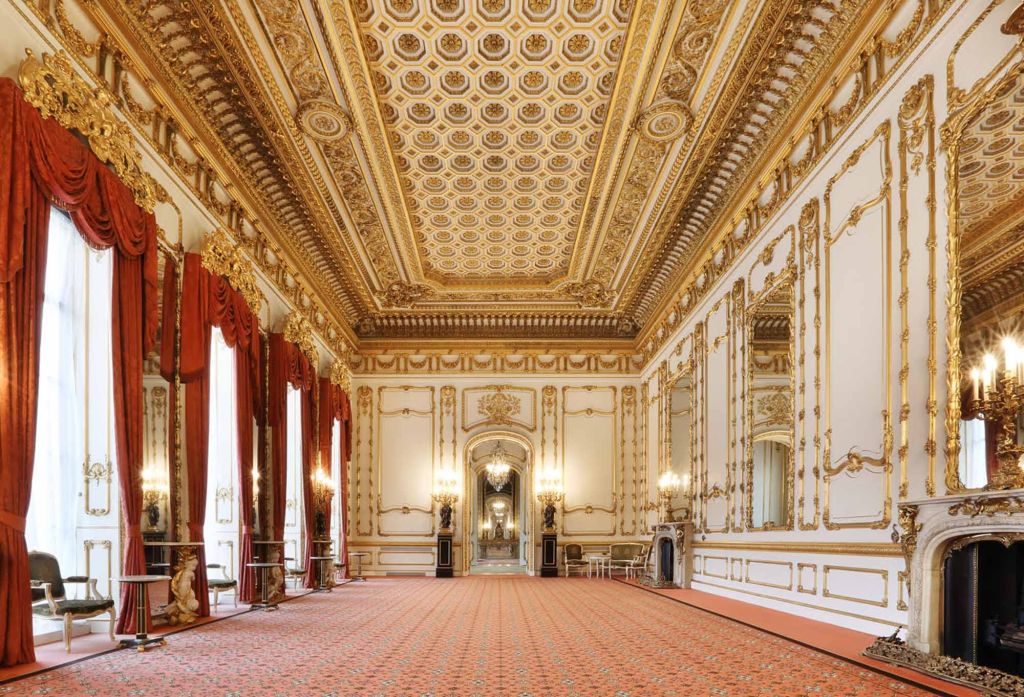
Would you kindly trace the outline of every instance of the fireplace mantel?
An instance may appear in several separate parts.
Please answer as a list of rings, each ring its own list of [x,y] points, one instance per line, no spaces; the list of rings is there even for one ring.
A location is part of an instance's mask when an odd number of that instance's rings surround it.
[[[913,648],[932,654],[941,654],[942,604],[942,573],[944,556],[956,540],[975,539],[993,539],[1008,542],[1017,538],[1024,539],[1024,489],[972,492],[899,503],[899,540],[903,547],[909,573],[907,581],[909,589],[907,643]]]

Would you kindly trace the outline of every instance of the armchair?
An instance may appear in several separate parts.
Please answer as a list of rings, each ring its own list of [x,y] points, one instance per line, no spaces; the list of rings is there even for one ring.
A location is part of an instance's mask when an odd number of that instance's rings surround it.
[[[237,580],[228,577],[226,566],[216,563],[211,563],[206,565],[208,570],[220,570],[220,578],[213,578],[208,572],[208,589],[214,593],[214,599],[213,608],[219,607],[219,594],[224,592],[233,591],[234,605],[237,608]]]
[[[113,598],[104,598],[99,592],[96,586],[96,579],[83,576],[62,577],[57,559],[53,555],[43,552],[33,551],[28,554],[32,599],[32,609],[34,614],[54,620],[63,620],[63,637],[66,651],[70,653],[71,647],[72,624],[75,619],[88,619],[104,613],[109,613],[109,635],[111,642],[115,641],[114,630],[116,614]],[[67,599],[65,587],[67,583],[80,583],[86,585],[86,599]]]
[[[609,565],[610,573],[616,569],[625,571],[644,550],[644,545],[640,543],[614,543],[609,546],[609,552],[610,558]]]
[[[643,576],[651,568],[652,564],[650,558],[651,548],[643,544],[641,553],[636,556],[626,567],[626,575],[627,579],[638,578]]]
[[[565,570],[565,577],[568,578],[572,570],[577,570],[582,573],[588,568],[589,562],[584,558],[582,546],[576,543],[565,544],[563,551],[563,563]]]

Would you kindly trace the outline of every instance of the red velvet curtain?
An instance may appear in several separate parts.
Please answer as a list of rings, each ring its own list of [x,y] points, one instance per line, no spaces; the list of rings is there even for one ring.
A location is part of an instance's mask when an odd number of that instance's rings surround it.
[[[34,660],[24,527],[30,495],[36,419],[39,337],[49,206],[52,202],[68,211],[78,230],[91,246],[98,249],[115,248],[112,312],[113,369],[116,455],[126,536],[123,570],[125,574],[145,573],[140,521],[143,418],[142,361],[154,342],[158,320],[156,234],[155,217],[138,206],[130,190],[71,133],[24,101],[20,90],[10,79],[0,79],[0,238],[0,404],[0,450],[5,458],[0,474],[0,610],[5,618],[0,658],[5,666]],[[118,632],[134,632],[135,593],[127,585],[123,588]]]
[[[254,576],[247,566],[252,560],[252,419],[259,406],[258,396],[252,387],[258,380],[260,361],[260,345],[258,321],[243,297],[221,276],[212,274],[203,267],[199,254],[186,254],[183,276],[181,378],[186,384],[186,433],[188,456],[190,511],[190,539],[198,543],[204,539],[209,433],[209,355],[212,327],[218,327],[227,345],[234,348],[236,369],[236,392],[239,444],[240,515],[242,522],[240,552],[239,593],[242,600],[252,600]],[[209,615],[205,553],[196,575],[196,593],[200,603],[200,616]]]
[[[347,522],[347,496],[348,492],[347,467],[351,449],[351,414],[348,394],[338,386],[333,384],[326,378],[321,378],[319,384],[319,452],[321,466],[325,472],[331,472],[331,461],[332,449],[336,447],[340,449],[340,489],[338,493],[342,520]],[[342,562],[347,562],[347,528],[340,537],[341,545],[337,551],[338,557]],[[340,443],[333,443],[333,424],[335,420],[340,421]],[[330,521],[328,516],[327,536],[330,534]]]
[[[273,429],[271,455],[271,474],[273,493],[273,509],[272,524],[273,538],[279,540],[283,538],[286,495],[286,465],[288,436],[287,423],[287,391],[289,386],[303,391],[302,431],[304,520],[306,527],[306,570],[310,572],[309,561],[312,537],[312,492],[310,478],[314,456],[313,431],[313,391],[316,375],[315,369],[297,345],[285,340],[283,334],[271,333],[270,340],[269,428]],[[311,575],[307,572],[307,586],[311,585]]]

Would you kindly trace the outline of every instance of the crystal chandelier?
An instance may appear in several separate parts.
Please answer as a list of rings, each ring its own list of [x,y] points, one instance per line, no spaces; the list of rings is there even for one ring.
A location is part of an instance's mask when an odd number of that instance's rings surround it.
[[[502,447],[500,440],[496,446],[492,455],[491,461],[486,467],[486,472],[487,480],[496,491],[501,491],[508,482],[511,468],[507,460],[506,454]]]

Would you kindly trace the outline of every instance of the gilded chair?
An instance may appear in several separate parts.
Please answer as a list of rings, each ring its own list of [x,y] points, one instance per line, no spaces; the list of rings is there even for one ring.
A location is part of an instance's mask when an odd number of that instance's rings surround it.
[[[649,572],[653,565],[650,559],[650,547],[643,545],[641,553],[639,554],[625,567],[627,579],[638,578]]]
[[[306,569],[299,565],[288,567],[286,566],[285,572],[286,580],[290,578],[293,582],[293,588],[299,588],[306,575]],[[294,558],[290,557],[285,557],[285,562],[295,562]]]
[[[565,544],[563,551],[563,563],[565,570],[565,577],[568,578],[572,570],[577,570],[582,573],[587,570],[589,562],[584,558],[582,545],[575,543]]]
[[[609,546],[609,575],[616,570],[621,570],[625,573],[627,569],[644,550],[644,545],[640,543],[614,543]]]
[[[214,578],[208,572],[207,577],[208,587],[209,591],[213,592],[213,608],[219,607],[219,594],[233,591],[234,605],[237,608],[237,580],[228,577],[226,566],[216,563],[210,563],[206,565],[208,570],[219,570],[220,578]]]
[[[63,620],[63,635],[66,652],[71,652],[72,623],[76,619],[88,619],[105,613],[109,613],[109,636],[111,641],[115,641],[114,630],[116,619],[116,612],[113,599],[102,597],[96,586],[97,580],[84,576],[62,577],[57,559],[53,555],[43,552],[33,551],[28,554],[32,599],[32,610],[35,615],[55,620]],[[86,599],[68,599],[66,593],[65,584],[85,584],[86,592]]]

